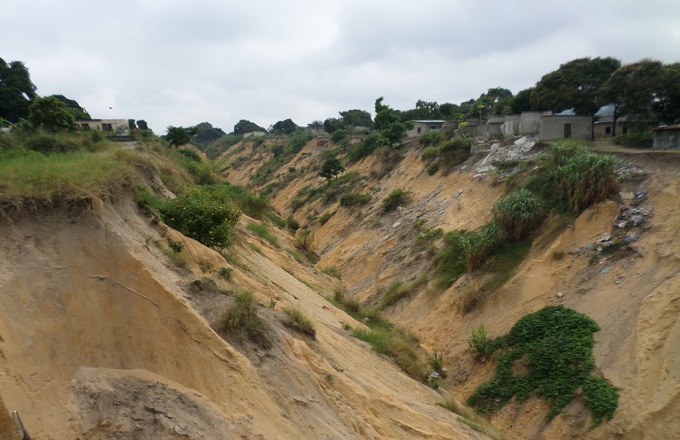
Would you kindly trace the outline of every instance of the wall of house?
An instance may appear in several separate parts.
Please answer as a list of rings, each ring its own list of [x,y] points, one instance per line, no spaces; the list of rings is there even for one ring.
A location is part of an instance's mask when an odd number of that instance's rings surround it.
[[[88,128],[95,131],[100,131],[118,134],[129,134],[129,125],[127,119],[92,119],[90,120],[77,120],[76,125],[80,128]]]
[[[543,116],[539,135],[542,140],[549,140],[565,138],[569,138],[585,140],[593,140],[592,116]]]
[[[653,148],[663,149],[668,148],[680,148],[680,126],[677,126],[677,128],[667,129],[659,129],[654,131],[653,142]]]
[[[543,116],[543,112],[524,112],[520,115],[519,128],[519,134],[525,135],[530,134],[538,134],[540,130],[541,126],[541,120]]]

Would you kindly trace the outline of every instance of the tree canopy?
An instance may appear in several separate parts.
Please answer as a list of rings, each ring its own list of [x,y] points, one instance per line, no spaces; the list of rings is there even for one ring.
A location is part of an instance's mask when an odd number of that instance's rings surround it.
[[[190,143],[191,137],[197,134],[197,129],[194,127],[179,127],[169,126],[167,129],[167,134],[163,137],[170,143],[168,145],[178,147]]]
[[[28,120],[35,128],[41,128],[45,130],[54,132],[74,130],[76,127],[75,122],[75,118],[63,102],[53,96],[35,99],[29,107]]]
[[[384,98],[380,97],[375,102],[375,110],[376,114],[375,121],[375,128],[380,131],[380,133],[391,145],[400,144],[406,131],[413,127],[409,121],[402,121],[401,112],[381,103]]]
[[[13,61],[8,64],[0,57],[0,117],[12,122],[17,122],[28,117],[29,107],[30,103],[37,98],[36,87],[31,81],[28,70],[22,62],[18,61]]]
[[[242,119],[235,124],[233,132],[235,134],[242,135],[251,132],[257,131],[266,132],[264,128],[259,126],[251,121]]]
[[[560,112],[572,108],[577,115],[593,115],[600,107],[596,102],[602,86],[621,65],[620,61],[610,57],[604,58],[592,58],[576,59],[561,65],[559,69],[543,76],[536,85],[531,96],[531,105],[538,110],[549,110],[555,112]]]
[[[195,128],[196,134],[192,136],[191,141],[199,147],[204,146],[211,142],[213,142],[226,134],[221,128],[214,127],[208,122],[202,122],[193,127]]]
[[[603,104],[614,104],[617,113],[630,115],[634,120],[640,120],[648,118],[655,119],[659,118],[664,119],[668,122],[675,122],[680,116],[680,71],[677,65],[664,66],[660,61],[643,60],[639,62],[625,65],[615,71],[602,87],[599,100]]]
[[[281,134],[286,135],[295,132],[298,128],[297,124],[295,124],[289,117],[288,119],[282,120],[275,123],[272,127],[271,131],[275,134]]]
[[[345,169],[341,162],[335,157],[329,157],[323,164],[319,175],[325,178],[329,181],[338,175],[345,171]]]
[[[87,120],[92,119],[90,115],[77,101],[67,98],[63,95],[51,95],[55,98],[61,101],[66,107],[69,112],[73,115],[76,120]]]

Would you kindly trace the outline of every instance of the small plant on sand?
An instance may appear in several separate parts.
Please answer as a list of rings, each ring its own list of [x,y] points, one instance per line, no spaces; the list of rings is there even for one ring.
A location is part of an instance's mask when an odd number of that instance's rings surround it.
[[[252,341],[264,346],[268,344],[267,338],[264,333],[264,321],[258,316],[257,305],[254,296],[250,291],[245,291],[235,295],[234,302],[226,311],[219,323],[218,330],[221,333],[236,334],[244,334]]]
[[[316,336],[316,331],[313,322],[305,315],[300,310],[293,308],[288,307],[283,310],[287,316],[288,320],[284,322],[285,325],[297,331],[314,339]]]
[[[409,197],[408,192],[400,188],[397,188],[392,191],[383,199],[382,204],[382,209],[386,212],[391,212],[396,210],[400,206],[407,204]]]
[[[497,202],[492,209],[492,213],[502,232],[510,241],[518,241],[523,238],[542,222],[543,218],[543,212],[542,205],[533,195],[528,189],[522,189],[510,194]]]

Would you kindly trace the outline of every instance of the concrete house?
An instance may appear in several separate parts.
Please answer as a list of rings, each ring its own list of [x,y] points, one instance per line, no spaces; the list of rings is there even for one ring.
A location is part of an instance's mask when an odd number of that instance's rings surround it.
[[[129,126],[126,119],[91,119],[89,120],[77,120],[76,123],[77,127],[81,129],[87,129],[104,132],[112,134],[129,134]]]
[[[266,134],[266,132],[262,131],[251,131],[253,132],[248,132],[243,134],[243,139],[251,137],[265,136]]]
[[[669,126],[661,126],[653,129],[653,149],[680,148],[680,125],[671,125]]]
[[[423,134],[433,132],[437,132],[441,131],[446,123],[446,121],[442,120],[412,120],[413,129],[406,131],[406,137],[417,137]]]
[[[541,125],[539,135],[540,139],[545,140],[551,140],[564,138],[566,139],[570,138],[584,140],[593,140],[593,120],[592,116],[543,116],[541,119]]]

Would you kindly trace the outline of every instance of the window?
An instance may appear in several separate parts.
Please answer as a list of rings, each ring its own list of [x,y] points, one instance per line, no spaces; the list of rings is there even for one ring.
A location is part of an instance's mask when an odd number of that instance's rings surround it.
[[[612,127],[605,127],[605,134],[609,134],[607,135],[611,134],[612,130]]]
[[[109,132],[113,131],[113,129],[112,124],[108,123],[102,123],[102,131]]]

